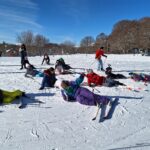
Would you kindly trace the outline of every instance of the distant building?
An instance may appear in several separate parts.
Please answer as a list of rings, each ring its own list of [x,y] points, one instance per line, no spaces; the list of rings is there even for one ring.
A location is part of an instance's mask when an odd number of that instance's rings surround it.
[[[15,52],[12,48],[7,50],[6,51],[6,55],[9,56],[16,56],[16,50]]]

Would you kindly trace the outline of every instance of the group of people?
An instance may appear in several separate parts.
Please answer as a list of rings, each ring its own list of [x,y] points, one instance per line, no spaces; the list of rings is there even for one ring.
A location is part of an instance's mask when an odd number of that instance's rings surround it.
[[[29,62],[25,61],[26,55],[27,57],[26,49],[25,45],[22,45],[20,50],[21,54],[21,70],[23,67],[27,69],[27,71],[25,75],[26,77],[31,76],[33,77],[38,76],[43,77],[39,90],[43,90],[46,87],[51,87],[49,88],[58,87],[61,89],[61,93],[64,100],[69,102],[76,101],[80,103],[81,104],[87,105],[94,106],[102,104],[107,105],[111,100],[112,99],[108,96],[104,96],[96,94],[88,89],[88,88],[81,86],[84,79],[87,78],[87,85],[91,87],[100,86],[112,87],[115,86],[126,86],[125,84],[118,81],[115,79],[127,79],[127,77],[121,74],[116,74],[112,73],[112,69],[110,65],[106,68],[105,72],[106,76],[102,76],[98,74],[95,73],[92,69],[88,69],[86,73],[80,73],[80,75],[75,81],[61,80],[57,79],[57,75],[61,74],[72,73],[73,72],[69,71],[72,67],[66,64],[63,58],[56,60],[55,68],[51,67],[43,71],[43,72],[39,71],[32,65]],[[0,90],[0,103],[9,103],[13,101],[14,99],[25,95],[25,93],[19,90],[11,92],[2,90]],[[96,58],[98,62],[98,70],[104,71],[103,64],[101,58],[101,56],[107,57],[108,56],[104,55],[103,48],[103,47],[102,47],[96,51],[95,59]],[[143,81],[150,82],[150,75],[140,74],[141,78],[137,80]],[[50,59],[48,59],[47,54],[45,54],[42,63],[43,64],[45,60],[48,65],[50,64]],[[132,80],[133,78],[136,82],[138,77],[138,74],[134,73],[130,73]],[[26,66],[26,63],[28,63],[28,66]]]

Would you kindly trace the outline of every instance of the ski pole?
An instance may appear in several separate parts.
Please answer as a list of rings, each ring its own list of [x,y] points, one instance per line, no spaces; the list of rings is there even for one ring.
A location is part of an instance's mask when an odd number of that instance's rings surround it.
[[[96,58],[89,66],[91,67],[96,61]]]
[[[41,83],[37,81],[32,77],[27,76],[29,77],[28,78],[32,79],[34,81],[40,85],[41,85]]]
[[[99,90],[94,87],[92,87],[92,88],[93,93],[95,89],[98,93],[101,93]]]

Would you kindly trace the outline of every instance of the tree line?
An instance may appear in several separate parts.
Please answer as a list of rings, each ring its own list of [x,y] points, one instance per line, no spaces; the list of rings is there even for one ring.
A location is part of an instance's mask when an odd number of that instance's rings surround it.
[[[16,40],[18,43],[22,43],[26,44],[28,51],[29,55],[44,55],[42,54],[46,52],[49,54],[64,54],[85,53],[94,53],[97,48],[102,46],[106,49],[106,53],[121,53],[125,54],[127,53],[131,53],[133,49],[150,49],[150,17],[145,17],[138,20],[122,20],[116,23],[113,27],[112,32],[108,35],[102,32],[97,35],[95,39],[93,36],[86,36],[81,39],[80,44],[77,48],[74,42],[70,41],[64,41],[64,42],[60,44],[54,43],[50,43],[48,38],[40,34],[34,35],[32,31],[24,31],[17,35]],[[0,49],[6,49],[6,44],[8,49],[9,46],[14,46],[14,50],[18,48],[18,46],[10,45],[3,42],[4,43],[0,44]]]

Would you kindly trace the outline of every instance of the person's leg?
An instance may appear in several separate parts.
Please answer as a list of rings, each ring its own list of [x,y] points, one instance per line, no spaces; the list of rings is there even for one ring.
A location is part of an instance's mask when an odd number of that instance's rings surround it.
[[[40,89],[41,90],[45,88],[43,87],[50,87],[49,82],[49,76],[45,75],[44,75]]]
[[[97,59],[97,71],[100,71],[101,67],[100,61],[101,60]]]
[[[76,102],[77,100],[80,104],[92,106],[96,106],[96,102],[94,97],[94,93],[93,93],[89,90],[85,88],[81,87],[77,90],[76,98]]]
[[[104,70],[103,67],[103,63],[101,58],[99,61],[101,68],[102,72]]]
[[[107,105],[110,100],[110,98],[106,96],[102,96],[95,94],[89,90],[85,88],[81,87],[80,87],[77,92],[78,92],[77,95],[76,100],[81,104],[93,106],[97,106],[95,105],[100,104],[98,105],[102,104]]]
[[[47,63],[47,65],[50,65],[50,60],[48,58]]]
[[[101,105],[99,104],[107,105],[111,99],[112,98],[110,98],[107,96],[103,96],[96,94],[95,93],[95,98],[98,104]]]
[[[20,70],[23,69],[23,60],[21,60],[21,66]]]

